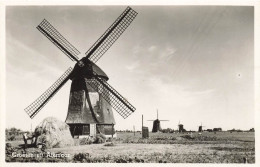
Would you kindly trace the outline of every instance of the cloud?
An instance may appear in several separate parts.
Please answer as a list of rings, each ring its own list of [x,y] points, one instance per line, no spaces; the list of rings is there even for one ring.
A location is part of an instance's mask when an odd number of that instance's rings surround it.
[[[169,71],[170,70],[176,66],[172,65],[175,63],[173,62],[172,61],[172,57],[176,54],[177,50],[175,47],[171,46],[167,43],[160,46],[161,45],[156,45],[142,46],[146,44],[136,44],[132,51],[133,57],[132,55],[133,60],[131,60],[130,66],[126,66],[126,69],[130,71],[140,75],[141,76],[153,77],[154,76],[159,77],[163,77],[163,76],[167,77],[166,80],[173,80],[168,77]]]
[[[153,52],[157,50],[157,46],[153,45],[149,47],[148,50],[149,52]]]
[[[141,48],[140,44],[137,44],[133,47],[132,52],[134,57],[138,58],[138,57],[142,50],[142,46]]]
[[[147,81],[148,85],[153,91],[153,93],[162,105],[165,104],[171,105],[173,107],[178,107],[176,106],[183,107],[183,106],[188,107],[194,105],[200,105],[204,103],[205,101],[203,100],[210,98],[211,96],[215,91],[216,90],[210,89],[209,89],[201,91],[187,91],[184,86],[176,85],[171,83],[165,82],[159,77],[149,77]]]
[[[177,50],[176,48],[172,47],[166,47],[163,52],[159,55],[160,59],[163,59],[170,60]]]
[[[151,54],[158,55],[159,59],[165,59],[169,60],[174,54],[177,50],[176,48],[169,46],[162,46],[156,45],[153,45],[149,46],[147,50],[149,52],[146,54]]]
[[[126,65],[126,69],[129,69],[127,70],[132,71],[139,67],[140,64],[139,61],[135,61],[137,62],[134,62],[131,64],[127,66]]]
[[[7,77],[24,78],[33,78],[35,77],[48,79],[52,81],[59,77],[62,73],[63,71],[56,66],[54,61],[53,61],[46,56],[43,55],[37,51],[33,48],[29,47],[18,40],[17,40],[13,38],[7,38],[7,48],[6,52],[7,54],[6,59],[7,73]]]

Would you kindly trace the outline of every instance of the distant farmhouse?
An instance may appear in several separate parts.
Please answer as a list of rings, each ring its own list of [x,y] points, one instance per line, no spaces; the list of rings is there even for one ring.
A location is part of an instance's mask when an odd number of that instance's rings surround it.
[[[222,131],[222,128],[213,128],[214,133],[215,132],[220,131]]]
[[[252,128],[248,131],[252,132],[255,132],[254,128]]]

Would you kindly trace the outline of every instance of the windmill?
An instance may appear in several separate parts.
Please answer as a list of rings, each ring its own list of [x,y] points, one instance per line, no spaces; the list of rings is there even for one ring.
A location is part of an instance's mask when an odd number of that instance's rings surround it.
[[[161,128],[160,121],[170,121],[168,120],[159,120],[158,115],[158,108],[157,111],[157,119],[155,120],[146,120],[149,121],[153,121],[153,127],[152,132],[158,132],[162,130]]]
[[[206,126],[202,126],[202,121],[200,126],[198,126],[198,132],[202,132],[203,131],[203,127],[204,127]]]
[[[114,134],[114,129],[115,119],[112,111],[112,107],[125,119],[133,112],[136,110],[131,104],[110,85],[107,82],[109,77],[95,64],[113,44],[126,29],[134,19],[138,13],[128,6],[124,11],[97,41],[92,45],[83,58],[79,60],[77,56],[81,53],[61,35],[45,18],[36,28],[45,36],[67,56],[73,61],[76,61],[74,68],[68,68],[65,72],[54,84],[29,106],[25,110],[28,115],[33,119],[37,114],[68,80],[72,80],[69,100],[68,113],[65,122],[69,125],[72,136],[90,135],[94,135],[97,133],[101,133],[108,135]]]
[[[185,131],[184,126],[183,124],[180,124],[180,120],[178,124],[178,129],[179,133],[181,133]]]

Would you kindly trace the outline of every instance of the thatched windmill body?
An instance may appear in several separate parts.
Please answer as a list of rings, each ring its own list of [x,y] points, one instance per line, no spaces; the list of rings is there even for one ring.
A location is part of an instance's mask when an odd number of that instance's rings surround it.
[[[158,132],[162,130],[161,126],[160,121],[170,121],[168,120],[159,120],[158,115],[158,109],[157,112],[157,119],[155,120],[147,120],[149,121],[153,121],[153,127],[152,132]]]
[[[185,131],[184,126],[184,125],[180,123],[180,122],[179,120],[178,127],[178,132],[181,133]]]
[[[202,122],[200,126],[198,126],[198,132],[202,132],[203,131],[203,127],[206,127],[202,125]]]
[[[72,79],[67,117],[65,122],[70,126],[71,134],[74,136],[89,135],[94,135],[101,132],[106,135],[112,135],[114,132],[114,128],[115,121],[112,109],[112,106],[123,118],[127,118],[131,113],[135,111],[135,107],[133,106],[109,84],[107,82],[109,78],[95,63],[101,58],[104,53],[108,50],[135,18],[138,13],[129,7],[128,6],[125,10],[85,54],[85,57],[79,60],[77,56],[81,53],[73,46],[45,19],[36,28],[41,32],[66,55],[73,61],[77,62],[73,68],[70,67],[55,83],[28,107],[25,110],[32,119],[40,110],[70,78],[71,81]]]

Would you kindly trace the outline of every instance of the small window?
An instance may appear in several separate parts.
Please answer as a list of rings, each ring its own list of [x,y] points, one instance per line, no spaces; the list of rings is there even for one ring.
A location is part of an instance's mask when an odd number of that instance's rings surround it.
[[[90,129],[89,125],[83,125],[83,128],[82,135],[89,135],[90,133]]]

